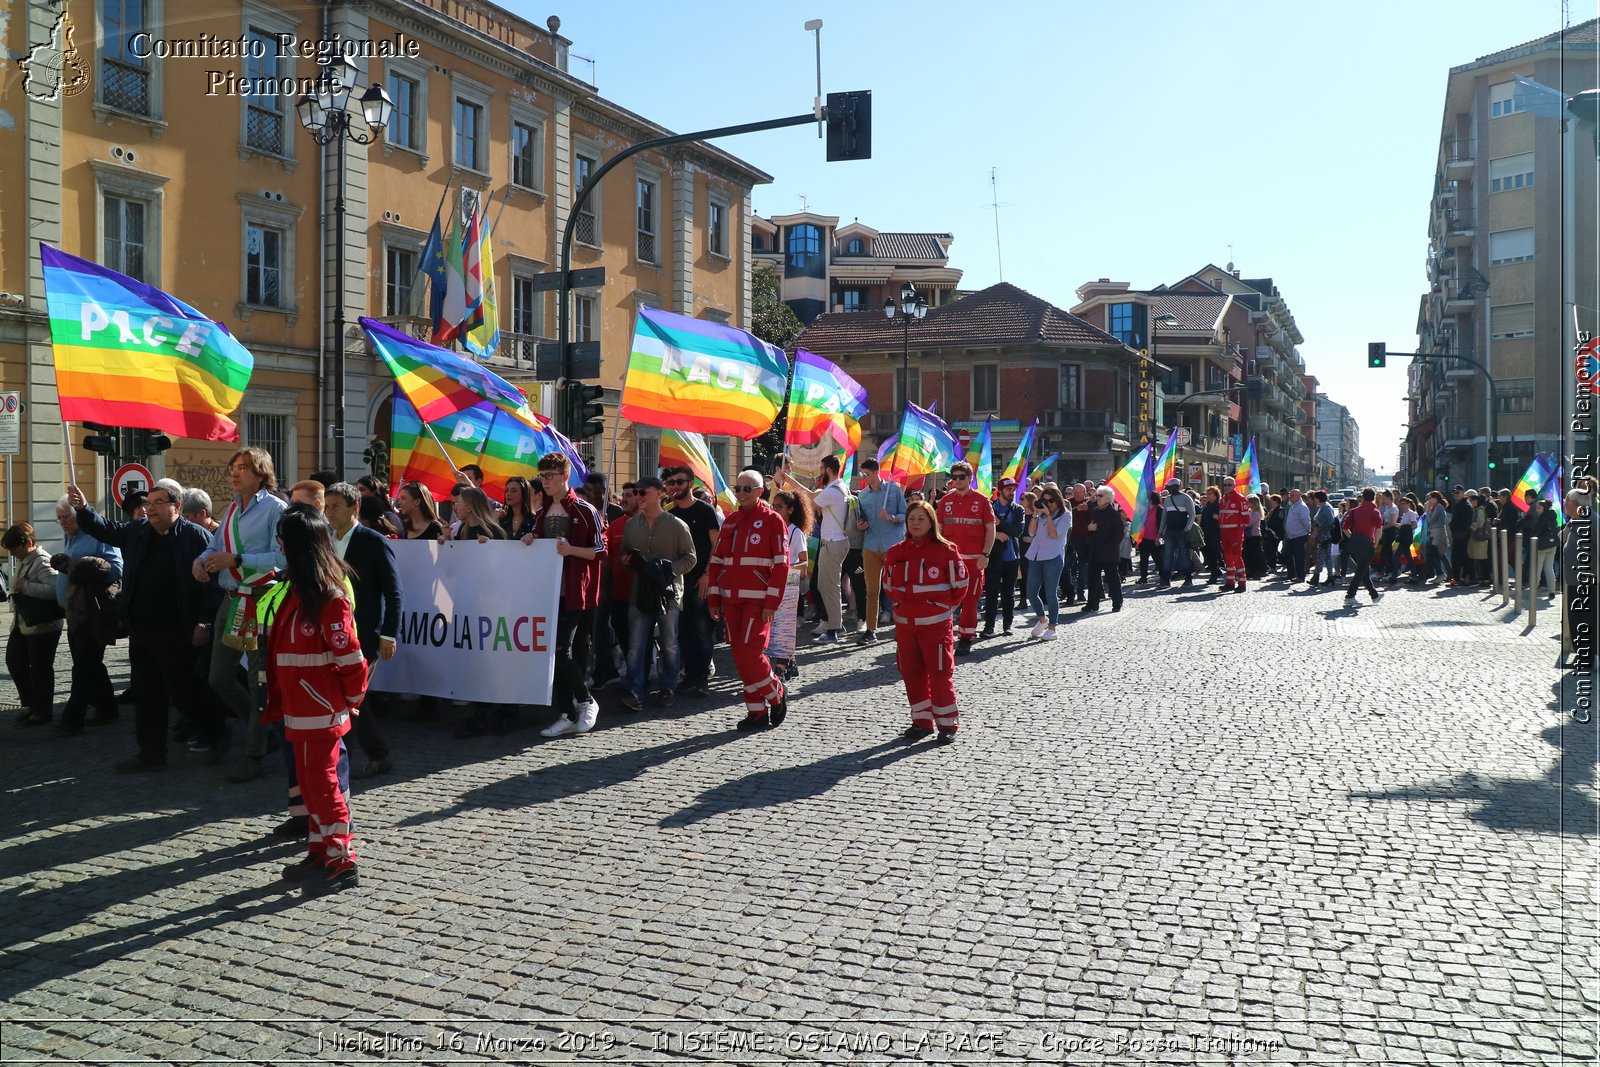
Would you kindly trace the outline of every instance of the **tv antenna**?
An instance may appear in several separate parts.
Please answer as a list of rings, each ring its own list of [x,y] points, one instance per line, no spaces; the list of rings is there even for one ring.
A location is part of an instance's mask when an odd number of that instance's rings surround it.
[[[994,215],[998,280],[1003,282],[1003,260],[1001,252],[1001,241],[998,211],[997,186],[997,168],[991,166],[991,189],[992,197],[991,204]]]

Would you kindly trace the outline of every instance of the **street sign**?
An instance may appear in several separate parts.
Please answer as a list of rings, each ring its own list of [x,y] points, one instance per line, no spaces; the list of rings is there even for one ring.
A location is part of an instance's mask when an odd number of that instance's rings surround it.
[[[154,480],[149,468],[137,462],[125,464],[117,469],[111,480],[113,498],[119,507],[123,505],[129,494],[139,491],[149,492]]]
[[[1180,426],[1175,428],[1177,445],[1181,447],[1189,446],[1192,440],[1192,431],[1186,426]]]
[[[20,417],[22,405],[19,392],[0,392],[0,455],[14,455],[20,451]]]
[[[1189,482],[1196,484],[1204,483],[1206,479],[1205,468],[1203,463],[1191,463],[1189,466]]]
[[[539,381],[557,381],[565,377],[580,380],[594,379],[600,376],[600,341],[570,342],[571,365],[570,371],[562,365],[559,343],[547,342],[538,344],[535,349],[535,379]]]
[[[605,283],[605,269],[604,266],[572,270],[568,274],[567,289],[601,288]],[[551,292],[561,289],[561,271],[552,271],[528,276],[534,292]]]

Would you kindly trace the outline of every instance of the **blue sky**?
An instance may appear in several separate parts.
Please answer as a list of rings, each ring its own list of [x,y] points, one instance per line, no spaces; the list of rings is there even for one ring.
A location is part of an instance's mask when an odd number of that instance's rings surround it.
[[[874,159],[829,165],[812,126],[745,136],[718,143],[775,177],[753,197],[762,215],[811,208],[880,229],[953,232],[952,265],[964,269],[963,288],[981,288],[1004,278],[1064,308],[1076,303],[1074,289],[1103,275],[1144,289],[1230,258],[1246,277],[1273,277],[1307,340],[1300,350],[1332,399],[1353,408],[1369,465],[1392,470],[1405,419],[1403,360],[1383,372],[1365,368],[1366,342],[1386,339],[1392,349],[1415,348],[1416,305],[1425,288],[1425,235],[1449,67],[1561,28],[1561,5],[1553,0],[1396,0],[1329,4],[1004,1],[988,4],[612,2],[568,10],[513,0],[508,6],[541,25],[553,10],[574,53],[594,59],[593,77],[602,95],[679,132],[799,114],[809,109],[815,90],[813,35],[801,28],[810,17],[822,19],[823,91],[871,89],[874,95]],[[990,176],[996,170],[999,203],[999,257]],[[573,73],[588,77],[590,64],[573,59]],[[1593,16],[1578,0],[1573,19]]]

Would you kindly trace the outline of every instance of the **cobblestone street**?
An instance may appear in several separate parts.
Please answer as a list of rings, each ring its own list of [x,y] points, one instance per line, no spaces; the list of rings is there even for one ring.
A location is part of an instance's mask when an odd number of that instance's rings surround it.
[[[354,789],[362,884],[350,893],[306,899],[276,879],[298,848],[267,833],[283,816],[277,768],[243,786],[181,750],[165,775],[117,776],[110,765],[133,751],[131,713],[71,740],[5,723],[0,1056],[7,1063],[129,1061],[324,1063],[802,1061],[1539,1064],[1592,1061],[1596,1051],[1596,729],[1563,709],[1554,669],[1559,611],[1545,603],[1532,635],[1480,592],[1403,589],[1346,611],[1341,594],[1267,584],[1241,596],[1131,592],[1125,610],[1064,622],[1058,643],[992,639],[957,667],[963,733],[951,749],[898,742],[908,718],[889,642],[806,652],[789,722],[771,734],[743,736],[725,653],[712,698],[630,715],[607,690],[599,729],[586,736],[540,741],[536,714],[508,734],[456,741],[457,707],[435,722],[394,722],[395,770]]]

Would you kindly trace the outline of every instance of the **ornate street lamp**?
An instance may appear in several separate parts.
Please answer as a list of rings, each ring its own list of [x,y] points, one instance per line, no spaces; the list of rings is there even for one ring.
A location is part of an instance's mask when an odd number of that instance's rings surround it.
[[[920,320],[927,315],[928,306],[911,282],[902,284],[899,305],[903,327],[903,374],[902,381],[903,401],[909,402],[909,328],[913,319]],[[893,298],[885,299],[884,310],[886,317],[893,319],[896,313],[896,304]],[[921,399],[919,387],[918,402]]]
[[[303,95],[295,105],[302,125],[319,145],[335,144],[337,161],[335,187],[336,253],[334,315],[334,470],[342,480],[345,474],[345,352],[344,255],[346,219],[345,180],[347,144],[372,145],[392,117],[394,103],[380,84],[374,83],[359,99],[359,111],[351,111],[352,92],[360,72],[348,58],[341,55],[329,65],[316,93]]]

